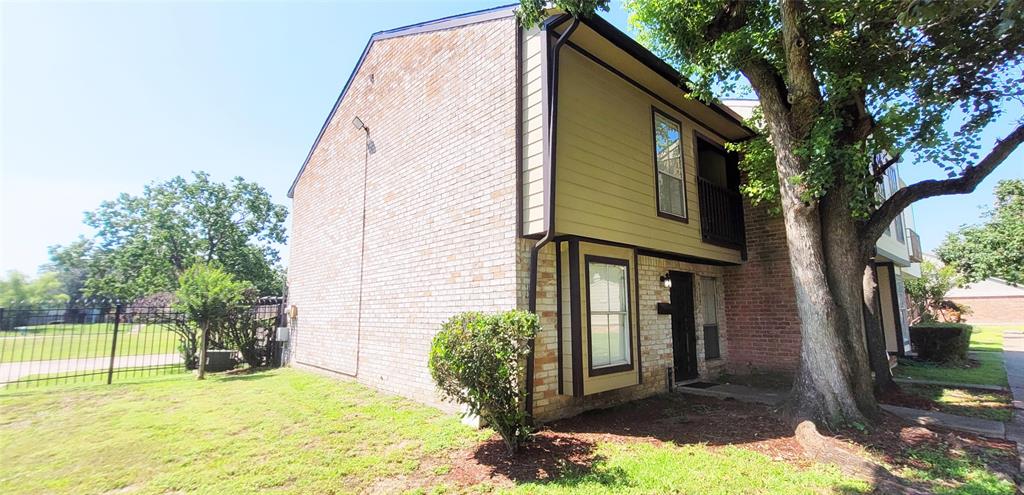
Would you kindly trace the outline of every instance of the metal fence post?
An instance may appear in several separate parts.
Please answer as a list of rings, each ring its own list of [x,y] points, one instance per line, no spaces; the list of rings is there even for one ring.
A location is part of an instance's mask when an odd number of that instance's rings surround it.
[[[0,307],[0,330],[6,330],[4,315],[5,308]]]
[[[112,377],[114,369],[117,343],[119,326],[123,306],[120,304],[115,305],[115,312],[113,332],[109,367],[108,371],[107,382],[108,385],[112,383]]]

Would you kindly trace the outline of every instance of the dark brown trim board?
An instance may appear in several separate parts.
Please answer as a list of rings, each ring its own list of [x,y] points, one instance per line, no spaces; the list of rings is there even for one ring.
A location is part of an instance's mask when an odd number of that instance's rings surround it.
[[[514,202],[516,209],[515,217],[517,237],[522,237],[523,233],[523,134],[524,127],[523,122],[523,43],[523,27],[517,23],[515,37],[515,65],[516,74],[515,103],[514,107],[515,117],[515,148],[516,198]]]
[[[652,158],[654,178],[654,184],[656,204],[656,213],[658,217],[664,218],[684,223],[688,223],[689,207],[687,200],[686,173],[686,166],[685,153],[683,153],[683,126],[681,121],[673,117],[655,106],[651,106],[651,132]],[[657,118],[659,115],[665,119],[677,125],[679,130],[679,137],[680,157],[683,163],[681,168],[682,176],[683,212],[685,214],[681,216],[662,211],[660,201],[658,158],[657,141]]]
[[[592,352],[588,350],[588,376],[592,377],[633,370],[635,361],[633,337],[634,321],[635,317],[632,291],[635,287],[630,279],[629,260],[595,255],[584,255],[584,263],[586,286],[586,319],[588,346],[592,347],[591,318],[591,298],[589,287],[590,273],[589,269],[591,263],[601,263],[625,267],[626,273],[626,306],[629,310],[627,316],[628,337],[627,341],[628,347],[629,362],[625,364],[594,369],[592,358]]]
[[[634,308],[637,319],[636,320],[636,364],[637,368],[638,384],[643,384],[642,351],[642,340],[640,320],[640,293],[639,276],[638,257],[637,250],[633,249],[633,271],[634,285],[637,295],[634,305]]]
[[[569,266],[570,288],[570,304],[572,308],[570,314],[572,351],[573,397],[583,397],[582,344],[582,316],[579,310],[581,303],[579,260],[579,240],[569,240]]]
[[[562,263],[561,242],[554,242],[555,250],[555,267],[556,290],[556,327],[557,349],[557,369],[558,391],[558,395],[564,395],[563,356],[563,315],[562,292]]]
[[[570,240],[574,240],[596,244],[606,245],[634,249],[640,255],[681,262],[714,266],[739,266],[739,263],[717,260],[689,255],[674,253],[670,253],[651,249],[636,245],[629,244],[570,234],[556,236],[554,240],[565,241]]]

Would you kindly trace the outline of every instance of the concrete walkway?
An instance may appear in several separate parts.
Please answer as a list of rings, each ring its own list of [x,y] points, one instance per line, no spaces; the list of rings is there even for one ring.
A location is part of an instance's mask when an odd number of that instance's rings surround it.
[[[993,438],[1004,438],[1006,434],[1006,425],[999,421],[955,415],[939,412],[921,410],[885,404],[880,404],[881,409],[923,426],[933,426],[972,433]]]
[[[786,392],[779,392],[763,389],[731,384],[717,384],[707,388],[696,388],[680,385],[676,387],[676,391],[686,394],[727,399],[733,399],[745,402],[751,402],[765,404],[772,406],[780,405],[785,399]]]
[[[972,384],[952,382],[901,378],[893,378],[893,381],[900,384],[939,386],[949,388],[972,389],[1003,392],[1008,392],[1010,388],[996,385],[976,384]]]
[[[1024,332],[1017,330],[1004,332],[1004,342],[1003,346],[1004,360],[1010,388],[1013,398],[1013,417],[1007,425],[1006,438],[1017,443],[1017,447],[1022,470],[1024,470]]]
[[[31,361],[0,364],[0,385],[16,381],[27,376],[43,374],[64,373],[74,373],[108,369],[110,365],[110,356],[105,357]],[[142,367],[171,365],[181,362],[181,356],[176,353],[171,354],[140,355],[132,356],[117,356],[114,361],[114,368]]]

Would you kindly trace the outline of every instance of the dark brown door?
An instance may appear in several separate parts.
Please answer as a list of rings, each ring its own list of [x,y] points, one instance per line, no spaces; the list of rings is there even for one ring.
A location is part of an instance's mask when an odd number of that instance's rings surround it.
[[[696,332],[694,314],[693,274],[673,271],[670,275],[672,285],[670,291],[672,310],[672,328],[675,381],[680,381],[698,378],[696,343]]]

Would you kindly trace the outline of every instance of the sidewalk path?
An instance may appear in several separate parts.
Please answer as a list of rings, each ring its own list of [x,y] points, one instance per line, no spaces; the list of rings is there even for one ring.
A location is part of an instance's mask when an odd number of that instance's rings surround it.
[[[1014,407],[1012,420],[1006,425],[1006,436],[1008,440],[1017,442],[1017,447],[1022,470],[1024,470],[1024,330],[1004,331],[1004,342],[1003,347],[1004,359],[1009,385],[1013,398]]]
[[[110,356],[105,357],[32,361],[0,364],[0,385],[16,381],[27,376],[45,374],[96,371],[94,370],[108,369],[110,365]],[[160,366],[181,363],[181,356],[175,352],[170,354],[161,354],[126,356],[117,356],[114,361],[115,370],[118,368]]]

